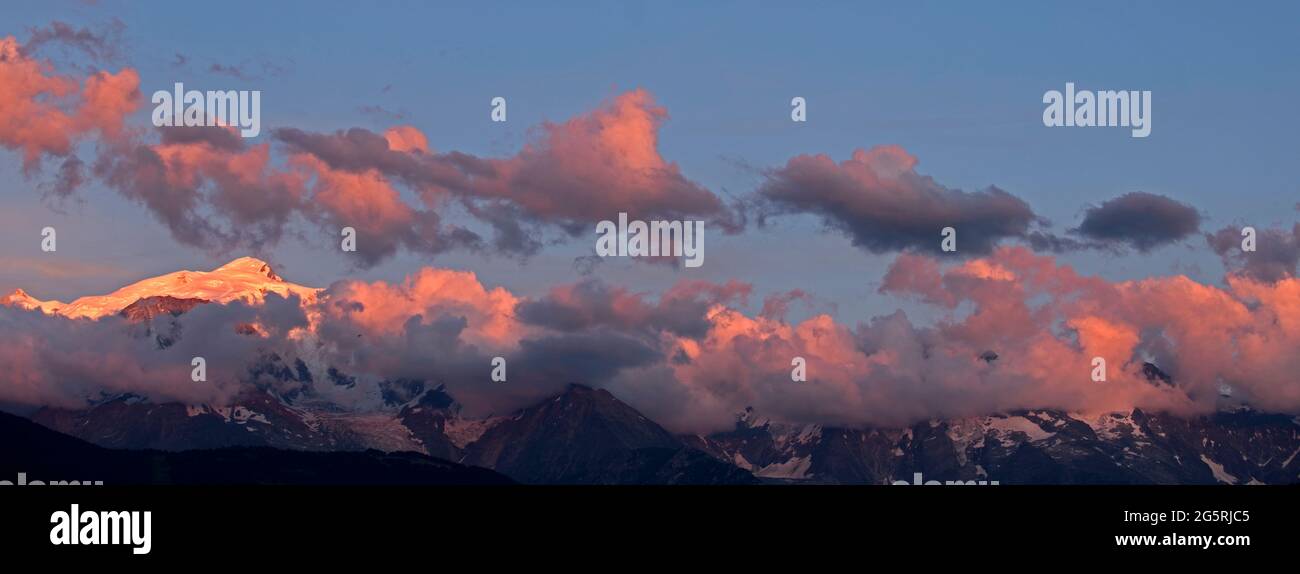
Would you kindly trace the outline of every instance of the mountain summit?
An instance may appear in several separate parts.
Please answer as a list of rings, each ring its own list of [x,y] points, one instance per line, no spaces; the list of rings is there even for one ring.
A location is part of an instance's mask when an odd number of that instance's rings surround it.
[[[218,274],[241,274],[252,273],[277,282],[283,282],[283,280],[276,274],[268,263],[260,259],[252,257],[241,257],[230,262],[216,269],[211,273]]]
[[[19,307],[26,310],[39,309],[47,313],[51,313],[65,304],[58,301],[42,301],[37,299],[26,293],[23,289],[19,288],[4,297],[0,297],[0,305],[5,306]]]
[[[69,303],[39,300],[19,289],[1,299],[0,304],[28,309],[39,309],[47,313],[73,318],[98,319],[105,316],[118,314],[139,300],[160,297],[226,304],[237,301],[260,304],[270,292],[283,296],[297,295],[305,301],[315,300],[318,289],[287,282],[277,275],[267,262],[253,257],[241,257],[210,271],[194,271],[184,270],[142,280],[105,295],[81,297]]]

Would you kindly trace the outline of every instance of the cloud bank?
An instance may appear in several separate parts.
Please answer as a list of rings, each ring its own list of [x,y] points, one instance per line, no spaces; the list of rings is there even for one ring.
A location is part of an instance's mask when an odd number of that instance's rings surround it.
[[[520,257],[535,254],[549,238],[593,235],[596,222],[616,218],[620,212],[644,219],[705,219],[724,232],[738,232],[744,217],[712,192],[690,180],[658,152],[658,131],[668,115],[644,89],[620,94],[595,110],[560,123],[544,123],[516,155],[503,158],[482,158],[458,152],[439,153],[429,148],[427,137],[413,126],[395,126],[381,135],[358,127],[323,135],[286,127],[274,130],[274,142],[250,143],[226,128],[187,127],[148,129],[126,127],[126,120],[141,104],[139,75],[128,67],[115,74],[101,71],[83,77],[56,74],[51,64],[29,55],[30,47],[58,41],[98,56],[114,53],[110,40],[59,24],[36,31],[27,47],[8,36],[0,42],[0,146],[22,153],[25,174],[37,178],[46,159],[61,162],[44,185],[60,197],[70,197],[78,188],[97,180],[146,208],[180,243],[222,255],[238,250],[264,251],[306,224],[335,239],[345,226],[357,230],[356,264],[370,267],[402,250],[434,256],[452,249],[487,250]],[[446,224],[443,214],[456,205],[477,225],[493,230],[490,240],[468,227]],[[91,167],[75,153],[81,142],[94,142],[97,150]]]
[[[932,324],[915,324],[901,310],[848,326],[823,313],[793,324],[772,311],[750,315],[742,310],[749,285],[685,281],[660,294],[637,293],[591,281],[559,286],[540,298],[525,298],[481,283],[473,273],[425,267],[399,283],[342,281],[307,302],[268,297],[266,307],[204,305],[174,319],[180,334],[175,346],[159,350],[151,338],[123,335],[144,328],[113,316],[100,322],[46,316],[38,310],[0,309],[0,401],[67,405],[102,392],[134,392],[156,400],[211,401],[235,395],[240,385],[254,384],[247,366],[272,353],[310,365],[317,393],[339,401],[372,404],[385,381],[412,380],[446,385],[472,415],[505,414],[578,383],[605,388],[678,433],[728,429],[737,413],[750,406],[776,420],[843,426],[900,426],[921,420],[1040,408],[1096,413],[1137,408],[1186,414],[1211,412],[1227,387],[1235,399],[1267,412],[1300,413],[1300,393],[1290,375],[1300,369],[1300,279],[1261,281],[1240,273],[1228,276],[1226,287],[1200,284],[1182,275],[1116,282],[1081,275],[1056,260],[1021,247],[1001,247],[984,257],[946,263],[924,254],[900,254],[885,275],[880,291],[933,305],[941,318]],[[188,379],[189,354],[206,355],[219,383],[202,392]],[[1153,384],[1142,370],[1149,361],[1171,376],[1173,384]],[[507,359],[508,383],[490,381],[491,359]],[[805,358],[809,381],[795,383],[789,376],[793,357]],[[1105,358],[1109,376],[1103,384],[1090,380],[1093,357]]]

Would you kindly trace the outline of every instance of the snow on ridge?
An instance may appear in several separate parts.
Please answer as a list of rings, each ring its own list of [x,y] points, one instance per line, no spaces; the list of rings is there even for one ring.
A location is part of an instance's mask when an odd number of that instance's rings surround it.
[[[26,293],[23,289],[19,288],[0,299],[0,305],[5,306],[12,306],[27,310],[37,309],[46,314],[51,314],[55,313],[66,304],[60,301],[54,300],[44,301],[37,299]]]
[[[270,425],[270,421],[261,413],[240,405],[228,407],[213,407],[205,405],[185,405],[187,417],[194,417],[209,414],[220,417],[227,423],[244,424],[250,421],[258,422],[263,424]]]
[[[463,448],[479,439],[488,430],[507,417],[492,417],[484,419],[464,419],[456,417],[449,417],[444,422],[444,433],[452,444],[459,448]]]
[[[811,478],[808,474],[811,464],[811,455],[800,457],[793,457],[783,462],[770,464],[753,473],[757,476],[765,478],[774,478],[800,480],[805,480]]]
[[[990,417],[985,420],[985,428],[1000,433],[999,438],[1004,446],[1011,446],[1017,443],[1009,437],[1018,432],[1026,435],[1031,443],[1052,438],[1056,433],[1043,430],[1039,425],[1023,416],[1016,415],[1004,417]]]
[[[1112,412],[1090,417],[1080,416],[1074,417],[1088,424],[1099,438],[1105,440],[1112,440],[1122,437],[1126,434],[1130,435],[1134,438],[1145,438],[1146,436],[1138,424],[1133,421],[1131,413],[1119,412]]]
[[[959,466],[965,467],[967,462],[968,449],[972,447],[979,448],[983,445],[986,434],[986,428],[984,419],[957,419],[950,422],[946,431],[949,439],[953,442],[955,451]]]
[[[1284,468],[1288,467],[1297,454],[1300,454],[1300,447],[1297,447],[1297,449],[1291,453],[1281,465]]]
[[[426,453],[426,449],[407,427],[388,413],[376,412],[374,413],[361,413],[331,414],[326,417],[330,424],[347,430],[366,447],[386,452],[400,452],[404,451]]]
[[[97,319],[118,313],[138,300],[158,296],[168,296],[180,299],[196,299],[224,304],[240,301],[248,303],[262,303],[270,292],[283,296],[298,295],[304,302],[313,301],[320,290],[284,281],[262,260],[250,257],[241,257],[211,271],[178,271],[138,281],[105,295],[84,296],[66,304],[56,301],[40,301],[20,289],[0,300],[0,304],[15,306],[26,309],[39,309],[43,312],[71,318]]]
[[[776,446],[780,448],[813,443],[820,439],[822,435],[822,426],[814,424],[792,425],[765,422],[768,431],[772,436]]]
[[[732,463],[736,466],[744,470],[750,471],[754,471],[754,466],[746,459],[742,453],[737,452],[732,454]]]
[[[1239,481],[1236,477],[1227,472],[1223,466],[1209,458],[1205,455],[1201,453],[1200,458],[1211,470],[1215,479],[1221,482],[1229,484],[1235,484]]]

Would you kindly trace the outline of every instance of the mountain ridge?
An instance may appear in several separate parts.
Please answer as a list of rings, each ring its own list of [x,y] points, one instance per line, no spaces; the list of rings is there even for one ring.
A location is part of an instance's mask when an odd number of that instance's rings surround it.
[[[467,420],[444,386],[421,380],[379,381],[382,403],[372,412],[343,412],[313,395],[322,383],[350,389],[356,380],[325,364],[314,374],[301,358],[270,353],[248,368],[253,384],[228,405],[155,404],[134,394],[103,398],[81,409],[41,408],[30,417],[45,426],[104,447],[178,452],[219,447],[278,448],[299,451],[407,451],[494,468],[520,481],[540,483],[722,483],[781,482],[886,483],[921,473],[938,480],[998,480],[1002,482],[1197,483],[1293,483],[1300,480],[1300,426],[1296,419],[1237,410],[1192,419],[1139,410],[1086,416],[1038,408],[959,419],[923,421],[902,429],[783,424],[750,409],[738,413],[734,429],[702,436],[676,436],[606,390],[577,384],[507,416]],[[154,319],[173,318],[208,302],[262,302],[269,293],[296,294],[310,302],[320,290],[286,282],[263,260],[243,256],[209,272],[180,271],[139,281],[104,296],[82,297],[67,305],[35,299],[19,288],[0,303],[70,317],[95,318],[116,314],[145,325],[163,349],[179,335]],[[1173,385],[1173,378],[1151,362],[1143,364],[1143,374],[1152,385]]]
[[[96,319],[118,314],[140,301],[151,298],[168,297],[179,300],[188,300],[226,304],[233,302],[261,303],[270,292],[285,297],[296,295],[306,301],[314,300],[321,290],[285,281],[277,275],[267,262],[253,257],[240,257],[210,271],[182,270],[147,278],[127,285],[107,294],[83,296],[67,303],[55,300],[45,301],[36,298],[19,288],[0,299],[0,304],[19,307],[27,310],[38,309],[46,313],[72,318]]]
[[[11,481],[20,475],[29,482],[39,480],[47,484],[76,481],[82,484],[428,484],[511,484],[509,478],[487,469],[467,466],[414,453],[385,453],[377,451],[311,452],[258,447],[234,447],[177,452],[107,449],[55,431],[18,416],[0,412],[0,479]]]
[[[104,446],[174,450],[228,446],[260,446],[316,451],[373,449],[411,451],[493,469],[522,482],[550,484],[657,483],[790,483],[885,484],[921,473],[927,480],[996,481],[1002,484],[1080,483],[1099,484],[1266,484],[1300,482],[1300,423],[1289,417],[1241,410],[1191,418],[1136,410],[1091,416],[1048,410],[1032,410],[959,419],[923,421],[905,428],[844,428],[776,423],[749,411],[739,414],[735,430],[705,435],[674,435],[604,390],[571,384],[566,390],[511,415],[479,420],[461,418],[454,400],[441,387],[421,394],[394,412],[359,415],[320,413],[276,403],[271,395],[230,408],[158,406],[136,398],[119,398],[78,413],[41,410],[32,420]],[[469,425],[478,425],[469,438],[455,436]]]

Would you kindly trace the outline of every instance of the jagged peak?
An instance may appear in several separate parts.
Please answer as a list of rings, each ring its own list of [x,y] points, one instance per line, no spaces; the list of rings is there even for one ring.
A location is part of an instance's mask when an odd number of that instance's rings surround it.
[[[17,288],[7,295],[0,297],[0,306],[12,306],[27,310],[39,309],[40,311],[48,313],[55,311],[64,304],[58,300],[44,301],[40,300],[32,296],[23,289]]]
[[[747,406],[745,409],[736,415],[736,425],[738,429],[750,428],[761,429],[771,424],[771,420],[758,414],[756,410],[751,406]]]

